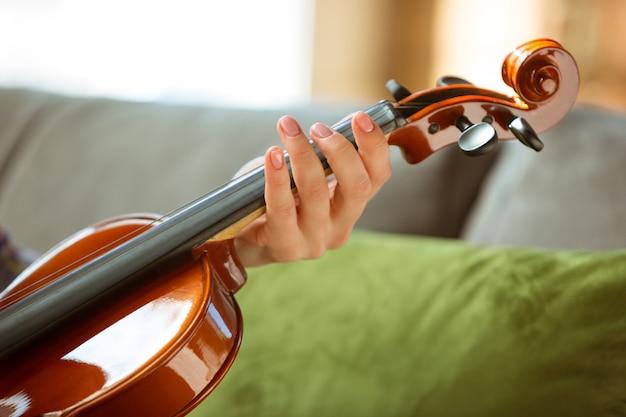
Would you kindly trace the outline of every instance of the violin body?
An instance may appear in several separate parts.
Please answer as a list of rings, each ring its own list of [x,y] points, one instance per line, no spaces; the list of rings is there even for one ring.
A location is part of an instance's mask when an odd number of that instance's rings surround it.
[[[28,268],[0,296],[0,417],[37,416],[171,416],[184,415],[209,394],[229,369],[238,351],[242,335],[242,316],[233,295],[245,282],[247,276],[236,256],[233,240],[239,230],[264,212],[264,167],[259,167],[164,217],[141,215],[114,218],[82,231],[61,243]],[[555,125],[574,105],[579,81],[576,61],[556,42],[541,38],[518,47],[503,61],[502,77],[516,94],[507,95],[476,87],[458,78],[450,77],[442,86],[413,93],[396,83],[389,88],[396,102],[383,100],[365,111],[387,136],[388,143],[401,148],[408,163],[417,163],[441,148],[457,143],[468,155],[479,155],[492,149],[496,141],[515,138],[538,152],[543,146],[532,126],[541,131]],[[356,146],[349,119],[332,126]],[[329,163],[314,146],[324,168],[330,174]],[[290,168],[289,155],[285,155],[286,165]]]
[[[12,354],[0,362],[0,416],[33,416],[47,414],[62,416],[111,416],[122,415],[145,416],[170,416],[186,414],[217,385],[234,359],[240,344],[242,332],[241,314],[232,294],[245,280],[245,274],[233,255],[232,241],[222,241],[201,246],[184,262],[173,260],[145,272],[131,285],[118,289],[104,300],[91,306],[82,313],[83,320],[73,320],[63,324],[33,345]],[[39,286],[46,285],[66,268],[75,268],[112,243],[119,244],[154,224],[156,217],[142,215],[116,218],[83,230],[55,247],[25,271],[3,296],[7,298],[24,290],[33,291]]]

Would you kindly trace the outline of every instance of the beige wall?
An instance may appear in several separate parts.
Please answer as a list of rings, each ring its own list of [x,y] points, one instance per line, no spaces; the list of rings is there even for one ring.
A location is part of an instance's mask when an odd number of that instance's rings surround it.
[[[387,98],[385,84],[389,78],[394,78],[411,89],[422,89],[426,87],[432,45],[431,38],[433,27],[434,0],[317,0],[312,85],[313,98],[332,99],[378,99]]]
[[[579,96],[580,100],[610,107],[626,110],[626,0],[563,0],[567,5],[567,18],[564,22],[564,33],[563,40],[577,59],[581,75],[581,90]]]
[[[547,16],[542,12],[547,2],[558,11],[560,0],[445,0],[438,0],[434,18],[435,22],[432,39],[437,53],[433,55],[430,74],[432,78],[451,72],[465,78],[479,86],[499,90],[508,88],[501,79],[501,64],[510,50],[530,40],[543,37],[556,38],[560,37],[560,30],[557,25],[549,25]]]
[[[312,97],[327,99],[361,99],[376,100],[387,97],[384,85],[388,78],[395,78],[413,91],[431,87],[439,76],[450,74],[461,76],[482,87],[507,90],[500,77],[500,66],[505,56],[511,49],[524,42],[538,37],[551,37],[562,43],[577,59],[581,74],[581,88],[578,100],[626,110],[626,1],[622,0],[440,0],[317,0],[312,85]]]

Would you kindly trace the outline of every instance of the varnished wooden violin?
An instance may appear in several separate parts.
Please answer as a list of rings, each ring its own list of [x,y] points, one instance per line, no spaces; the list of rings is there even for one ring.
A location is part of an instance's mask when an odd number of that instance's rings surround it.
[[[0,416],[176,416],[188,413],[215,388],[235,359],[242,338],[242,317],[233,294],[245,283],[246,273],[237,259],[232,240],[239,229],[264,212],[264,170],[261,166],[166,216],[137,215],[114,218],[77,233],[43,255],[0,294]],[[456,143],[468,155],[479,155],[491,150],[499,140],[516,139],[537,151],[544,147],[537,134],[558,123],[575,102],[579,79],[575,60],[556,41],[541,39],[524,44],[508,54],[502,66],[502,77],[514,92],[508,95],[480,88],[454,76],[441,79],[437,87],[413,93],[393,80],[387,86],[395,100],[384,100],[365,110],[387,135],[389,144],[401,147],[408,163],[417,163],[442,148]],[[354,143],[349,119],[332,127]],[[318,152],[319,159],[329,169],[323,154]]]

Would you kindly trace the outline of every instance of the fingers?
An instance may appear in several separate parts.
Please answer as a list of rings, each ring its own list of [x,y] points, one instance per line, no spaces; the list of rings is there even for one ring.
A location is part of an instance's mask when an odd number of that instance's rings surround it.
[[[280,119],[278,128],[281,139],[289,156],[293,179],[297,189],[297,217],[296,221],[298,228],[297,232],[293,231],[286,239],[293,249],[299,247],[304,249],[300,256],[308,258],[319,257],[325,248],[326,234],[327,229],[323,225],[329,224],[330,201],[326,175],[318,157],[308,138],[299,127],[293,118],[287,116]],[[266,192],[272,191],[266,188]],[[297,241],[298,237],[301,241]]]
[[[352,128],[359,150],[355,150],[354,146],[337,133],[322,139],[315,135],[315,127],[311,134],[313,140],[326,157],[337,181],[337,185],[332,199],[331,216],[333,220],[333,233],[332,248],[342,245],[347,239],[352,228],[362,213],[367,203],[390,176],[391,170],[388,145],[384,136],[377,125],[364,112],[357,112],[352,119]]]
[[[290,159],[293,178],[298,191],[299,205],[300,226],[314,233],[321,222],[326,222],[330,206],[326,174],[315,151],[306,135],[300,129],[296,132],[295,130],[287,131],[288,126],[296,121],[290,117],[282,117],[279,122],[279,133]],[[322,131],[321,135],[327,134]]]
[[[390,159],[390,150],[386,138],[379,127],[363,112],[357,112],[353,118],[352,127],[355,134],[355,139],[364,165],[369,174],[373,187],[374,195],[391,176],[392,171]]]
[[[390,151],[385,137],[380,129],[365,112],[357,112],[353,116],[351,125],[359,151],[344,138],[336,132],[332,132],[332,136],[316,134],[322,129],[328,131],[324,125],[317,124],[312,127],[311,136],[313,140],[325,156],[336,177],[341,178],[340,183],[350,187],[357,199],[359,194],[364,194],[367,199],[371,198],[391,176]],[[371,189],[367,192],[371,184]]]
[[[251,224],[239,233],[236,243],[243,262],[246,266],[260,265],[270,262],[282,262],[320,257],[326,250],[341,246],[346,240],[368,201],[389,177],[391,172],[387,142],[379,128],[365,113],[355,113],[352,122],[352,128],[359,150],[343,136],[322,124],[314,124],[310,130],[311,140],[327,160],[334,174],[333,179],[329,181],[315,149],[296,121],[287,115],[278,121],[278,132],[285,149],[289,155],[293,181],[297,189],[296,196],[292,191],[291,179],[283,151],[278,147],[269,148],[264,157],[266,185],[265,191],[266,215]]]
[[[268,205],[268,226],[273,227],[281,240],[283,248],[305,248],[302,253],[289,255],[312,258],[319,257],[326,249],[341,246],[347,239],[354,225],[362,213],[367,203],[391,175],[388,144],[379,127],[363,111],[353,115],[352,128],[359,150],[343,136],[319,122],[310,128],[310,138],[325,157],[334,174],[335,182],[329,191],[329,183],[318,156],[296,121],[290,117],[282,117],[278,124],[279,134],[290,157],[293,177],[298,193],[298,206],[289,208],[290,203],[296,205],[296,200],[287,196],[287,191],[275,192],[272,177],[267,178],[266,201]],[[279,215],[274,218],[271,213]]]
[[[269,148],[265,155],[265,190],[266,214],[263,222],[258,224],[256,239],[264,250],[259,255],[271,260],[282,261],[290,261],[298,258],[299,254],[291,248],[297,248],[298,237],[298,216],[295,197],[291,189],[291,179],[283,151],[279,146]]]

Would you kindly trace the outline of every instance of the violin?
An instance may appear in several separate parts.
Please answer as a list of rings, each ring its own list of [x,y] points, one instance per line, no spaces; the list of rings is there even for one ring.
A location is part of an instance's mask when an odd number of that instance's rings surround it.
[[[60,243],[31,265],[0,295],[0,416],[178,416],[187,414],[215,388],[235,360],[242,338],[242,316],[234,295],[246,282],[246,273],[234,251],[233,238],[239,230],[264,212],[264,167],[258,167],[164,217],[144,214],[122,216],[95,224]],[[418,163],[440,149],[456,143],[467,155],[481,155],[493,149],[500,140],[516,139],[538,152],[544,146],[537,133],[548,129],[562,119],[575,102],[579,80],[575,59],[557,42],[541,38],[519,46],[504,59],[501,76],[512,91],[509,95],[474,86],[461,78],[442,77],[436,87],[413,93],[392,79],[386,86],[395,100],[382,100],[365,111],[385,133],[389,144],[400,147],[408,163]],[[332,126],[354,144],[350,119]],[[330,170],[323,154],[316,150],[325,169]]]

